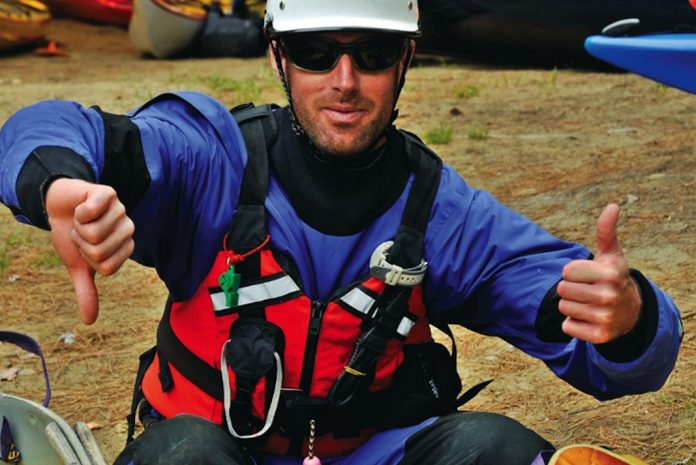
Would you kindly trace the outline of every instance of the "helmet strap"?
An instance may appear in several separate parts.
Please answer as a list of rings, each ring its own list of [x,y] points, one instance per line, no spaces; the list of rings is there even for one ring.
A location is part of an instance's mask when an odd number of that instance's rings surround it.
[[[291,91],[284,70],[278,43],[278,40],[271,38],[270,41],[271,49],[275,60],[277,71],[287,99],[290,111],[292,129],[297,136],[301,136],[305,135],[305,131],[299,123],[296,116],[292,101]]]
[[[405,84],[406,80],[406,74],[411,64],[414,54],[412,44],[409,39],[409,44],[407,48],[407,52],[404,63],[404,67],[400,77],[398,85],[394,100],[394,108],[391,119],[389,125],[393,125],[398,116],[399,111],[396,107],[402,90]]]

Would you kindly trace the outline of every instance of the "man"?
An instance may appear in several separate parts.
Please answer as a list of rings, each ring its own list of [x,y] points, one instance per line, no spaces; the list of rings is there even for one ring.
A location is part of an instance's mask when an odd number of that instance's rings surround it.
[[[124,449],[116,464],[290,464],[311,463],[370,464],[529,464],[540,451],[553,448],[545,439],[503,415],[454,411],[465,399],[449,353],[431,340],[430,325],[462,324],[482,333],[499,336],[546,363],[558,376],[600,399],[659,389],[675,364],[681,333],[679,313],[669,297],[627,264],[616,235],[619,208],[612,204],[598,217],[596,256],[584,247],[559,240],[466,183],[413,136],[393,128],[394,110],[419,33],[417,3],[396,1],[272,1],[267,4],[266,27],[274,63],[289,100],[288,108],[243,108],[232,115],[217,102],[196,93],[162,95],[125,117],[65,102],[44,102],[20,111],[8,121],[0,135],[2,201],[22,220],[51,229],[51,238],[74,283],[82,320],[89,325],[97,319],[98,301],[93,275],[115,273],[128,257],[156,269],[170,291],[155,351],[146,355],[137,384],[144,398],[139,412],[148,429]]]

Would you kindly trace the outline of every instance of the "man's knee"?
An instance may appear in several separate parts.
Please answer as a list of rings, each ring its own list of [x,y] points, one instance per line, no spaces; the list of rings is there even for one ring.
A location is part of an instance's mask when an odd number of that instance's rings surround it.
[[[248,456],[232,437],[216,425],[206,420],[192,416],[184,415],[159,422],[148,429],[126,447],[113,465],[188,465],[192,464],[207,465],[244,465],[253,463]]]
[[[442,417],[409,439],[406,444],[404,459],[399,465],[407,465],[419,463],[427,463],[440,465],[451,464],[490,464],[505,463],[509,465],[529,465],[539,451],[552,449],[552,445],[536,433],[510,418],[500,415],[481,412],[461,412]]]

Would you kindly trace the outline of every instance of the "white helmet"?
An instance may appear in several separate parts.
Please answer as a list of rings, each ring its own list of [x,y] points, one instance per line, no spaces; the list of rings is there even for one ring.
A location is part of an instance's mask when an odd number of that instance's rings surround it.
[[[419,14],[417,0],[267,0],[264,26],[266,30],[271,36],[291,33],[329,31],[376,31],[402,34],[408,36],[420,36]]]

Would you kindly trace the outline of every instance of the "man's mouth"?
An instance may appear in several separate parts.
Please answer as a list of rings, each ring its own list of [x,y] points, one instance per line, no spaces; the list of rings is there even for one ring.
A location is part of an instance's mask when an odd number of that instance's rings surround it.
[[[365,113],[365,111],[356,107],[348,106],[332,106],[330,107],[326,107],[322,109],[322,113],[332,122],[338,124],[350,124],[355,122],[361,118]]]

